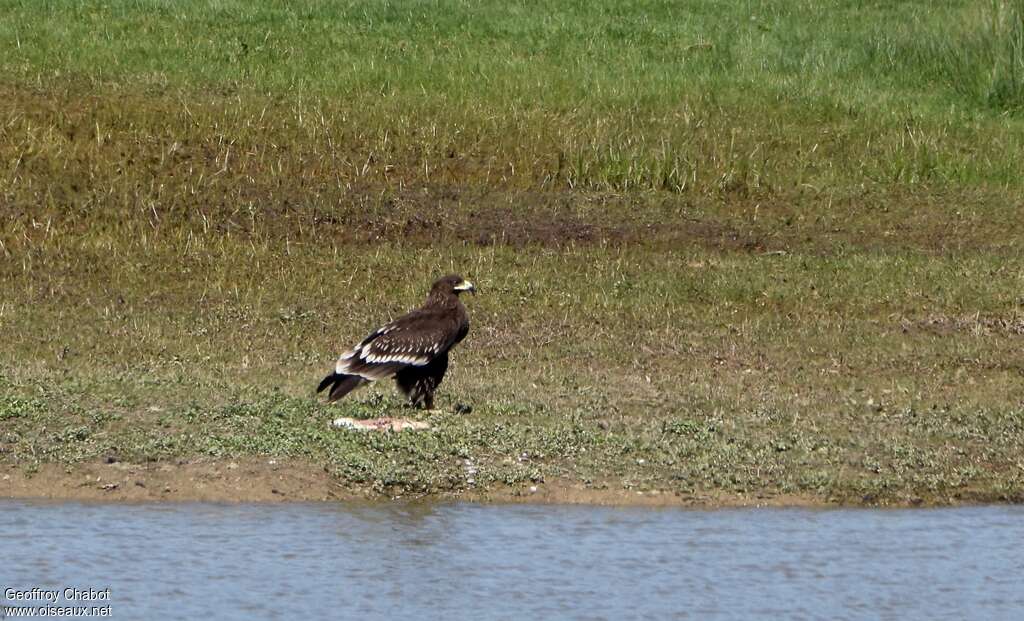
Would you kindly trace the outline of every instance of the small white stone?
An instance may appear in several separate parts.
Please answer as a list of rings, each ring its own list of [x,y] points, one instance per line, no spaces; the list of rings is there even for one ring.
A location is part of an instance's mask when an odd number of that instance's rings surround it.
[[[536,486],[530,486],[529,490],[531,494],[532,493],[536,493],[538,491],[538,487]]]

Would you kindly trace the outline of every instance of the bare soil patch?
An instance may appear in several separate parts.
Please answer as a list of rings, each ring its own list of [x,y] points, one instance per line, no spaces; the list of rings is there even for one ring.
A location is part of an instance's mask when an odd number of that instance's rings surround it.
[[[147,501],[217,501],[242,502],[321,501],[351,497],[338,488],[329,474],[312,464],[297,462],[279,462],[273,459],[250,458],[230,461],[181,460],[169,463],[82,463],[69,466],[53,463],[42,464],[37,472],[28,474],[13,465],[5,468],[0,475],[0,495],[12,498],[40,498],[70,500]]]

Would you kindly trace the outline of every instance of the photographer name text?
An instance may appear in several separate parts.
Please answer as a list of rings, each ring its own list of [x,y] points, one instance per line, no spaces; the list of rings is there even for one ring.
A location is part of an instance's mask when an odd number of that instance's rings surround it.
[[[110,587],[103,589],[69,587],[62,589],[45,589],[37,587],[30,589],[5,588],[4,593],[5,599],[10,602],[19,602],[46,603],[55,604],[59,601],[109,602],[111,597],[111,591]]]

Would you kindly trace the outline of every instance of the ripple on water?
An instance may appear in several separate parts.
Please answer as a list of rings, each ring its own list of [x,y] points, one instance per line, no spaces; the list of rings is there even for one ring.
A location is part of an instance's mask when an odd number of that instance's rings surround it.
[[[347,506],[340,504],[97,504],[0,501],[0,537],[4,553],[0,585],[18,588],[111,587],[114,617],[153,618],[285,619],[331,615],[381,619],[448,616],[473,619],[542,618],[673,618],[726,619],[825,618],[1024,619],[1024,563],[1013,542],[1024,541],[1024,507],[998,507],[928,510],[827,510],[774,509],[705,511],[564,506],[502,506],[415,503]]]

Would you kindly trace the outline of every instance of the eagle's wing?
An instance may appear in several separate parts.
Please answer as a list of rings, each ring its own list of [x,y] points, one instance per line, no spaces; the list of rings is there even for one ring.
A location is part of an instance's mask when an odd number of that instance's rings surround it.
[[[452,322],[441,313],[419,310],[408,314],[374,331],[360,343],[340,357],[336,365],[336,372],[361,376],[366,379],[378,380],[390,377],[400,370],[412,366],[422,367],[428,365],[436,357],[449,349],[457,335]]]

